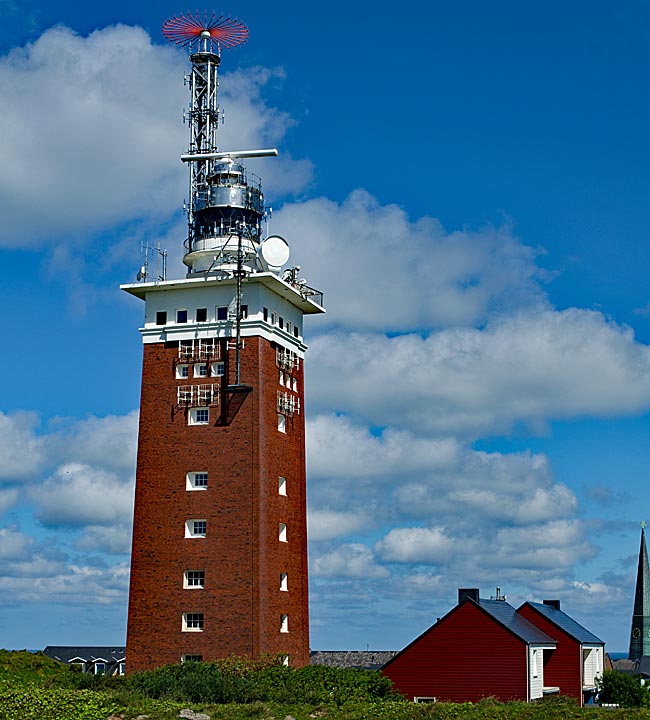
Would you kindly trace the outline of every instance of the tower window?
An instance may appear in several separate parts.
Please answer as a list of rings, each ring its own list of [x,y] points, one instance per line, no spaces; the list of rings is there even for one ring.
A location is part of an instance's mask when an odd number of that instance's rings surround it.
[[[204,519],[191,519],[186,521],[185,526],[185,538],[205,538],[207,533],[207,521]]]
[[[293,331],[294,337],[298,338],[299,336],[299,330],[297,326],[294,326]]]
[[[184,654],[181,658],[181,663],[190,662],[202,662],[203,658],[202,654]]]
[[[280,542],[287,542],[287,525],[284,523],[279,523],[279,534],[278,538]]]
[[[280,617],[280,632],[283,633],[288,633],[289,631],[288,620],[288,615],[286,614],[281,614]]]
[[[167,324],[167,312],[165,311],[158,311],[156,314],[156,324],[159,325],[163,325]]]
[[[195,363],[194,366],[194,377],[207,377],[207,364],[203,363]]]
[[[273,312],[271,314],[271,324],[274,325],[276,324],[276,314],[277,313]]]
[[[186,488],[188,491],[193,490],[203,490],[207,489],[208,485],[208,472],[189,472],[187,475],[187,479]]]
[[[189,375],[189,366],[186,364],[181,364],[176,366],[176,379],[187,379]]]
[[[221,377],[225,375],[225,362],[213,362],[211,366],[211,377]]]
[[[248,305],[241,305],[241,317],[244,319],[248,318]]]
[[[226,306],[219,306],[221,307],[217,307],[217,313],[216,313],[218,322],[219,321],[224,321],[228,319],[228,307]]]
[[[183,617],[182,630],[190,632],[202,632],[204,625],[204,613],[183,613]]]
[[[186,570],[184,574],[184,588],[189,589],[203,589],[205,586],[205,570]]]
[[[185,309],[180,309],[176,311],[176,322],[179,323],[187,323],[188,317],[188,311]]]
[[[207,320],[207,308],[197,308],[196,311],[196,322],[206,322]]]
[[[201,425],[209,423],[209,408],[191,408],[189,414],[189,425]]]
[[[278,494],[284,496],[288,495],[287,494],[287,483],[286,478],[282,477],[279,477],[278,488]]]
[[[268,308],[264,307],[263,308],[263,319],[266,323],[268,321],[269,313],[269,312]]]
[[[278,324],[280,329],[283,329],[284,327],[284,321],[283,317],[280,316],[278,319]]]
[[[278,431],[283,432],[281,433],[286,433],[286,419],[284,415],[282,414],[278,414]]]
[[[286,573],[280,573],[280,591],[288,591],[288,574]]]
[[[287,323],[286,328],[287,332],[291,333],[292,329],[292,323],[289,321],[287,321]]]

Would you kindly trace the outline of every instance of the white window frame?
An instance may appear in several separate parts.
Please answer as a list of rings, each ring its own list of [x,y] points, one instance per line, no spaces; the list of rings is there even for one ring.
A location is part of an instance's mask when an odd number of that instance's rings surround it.
[[[205,570],[199,569],[195,569],[193,570],[185,570],[183,576],[183,585],[184,589],[194,590],[195,589],[205,589]],[[202,582],[198,584],[190,581],[190,573],[202,573]]]
[[[196,378],[204,378],[208,377],[208,368],[207,363],[195,363],[193,367],[193,376]]]
[[[287,537],[287,527],[286,523],[279,522],[278,538],[279,542],[284,542],[284,543],[288,542]]]
[[[185,521],[185,538],[205,538],[207,535],[207,520],[203,518],[197,519],[192,518]],[[196,528],[195,523],[201,523],[205,523],[205,532],[196,532]]]
[[[286,434],[286,416],[280,413],[278,413],[278,431]]]
[[[278,480],[278,494],[282,496],[287,496],[287,481],[285,477],[279,477]]]
[[[203,662],[203,655],[198,653],[189,653],[181,655],[181,663],[190,662]]]
[[[208,471],[191,471],[186,474],[186,491],[206,491],[208,488]],[[196,483],[198,476],[205,477],[206,483],[198,485]]]
[[[223,377],[225,374],[225,362],[221,361],[216,361],[211,364],[211,377]]]
[[[203,632],[203,628],[205,621],[204,613],[188,612],[182,613],[182,632]]]
[[[288,592],[289,588],[288,587],[288,574],[286,573],[280,573],[280,591],[284,592]]]
[[[209,408],[205,407],[197,407],[189,409],[188,418],[188,425],[209,425],[210,421],[210,412]],[[204,416],[206,419],[204,420]]]
[[[180,364],[176,366],[176,379],[187,379],[189,376],[189,364]]]
[[[280,632],[283,633],[289,633],[289,619],[288,614],[281,614],[280,617]]]
[[[107,663],[104,661],[98,661],[100,662],[95,662],[93,666],[95,675],[106,674],[107,667]]]

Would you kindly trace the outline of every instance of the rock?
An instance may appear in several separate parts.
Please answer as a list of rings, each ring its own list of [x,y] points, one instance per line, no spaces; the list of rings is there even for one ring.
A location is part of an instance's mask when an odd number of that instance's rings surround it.
[[[179,718],[182,718],[186,720],[210,720],[210,716],[206,714],[201,713],[197,713],[189,709],[182,709],[179,714]]]

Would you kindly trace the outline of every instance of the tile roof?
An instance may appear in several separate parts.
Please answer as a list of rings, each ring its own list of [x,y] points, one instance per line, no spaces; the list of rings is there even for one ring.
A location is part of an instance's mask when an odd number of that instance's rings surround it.
[[[533,602],[526,603],[534,608],[550,621],[570,635],[576,640],[582,643],[604,644],[604,642],[565,613],[551,605]]]
[[[514,607],[505,601],[501,600],[492,600],[480,599],[478,605],[494,618],[498,622],[504,626],[514,634],[527,643],[543,643],[555,645],[556,641],[517,613]]]
[[[397,651],[311,651],[310,656],[310,664],[342,668],[369,669],[374,670],[380,668],[397,654]]]
[[[75,659],[81,659],[86,662],[93,662],[96,660],[102,660],[106,662],[114,662],[123,660],[125,657],[125,646],[46,646],[43,652],[48,657],[67,663]]]

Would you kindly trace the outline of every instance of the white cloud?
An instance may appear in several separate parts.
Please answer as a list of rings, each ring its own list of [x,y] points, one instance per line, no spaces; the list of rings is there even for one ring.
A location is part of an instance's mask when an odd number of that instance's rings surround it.
[[[389,338],[378,334],[330,334],[314,339],[310,355],[308,383],[311,390],[311,407],[320,412],[336,411],[352,414],[372,426],[393,425],[421,433],[467,434],[477,437],[505,432],[519,421],[538,428],[550,419],[621,415],[640,412],[650,407],[650,348],[635,341],[632,331],[608,320],[599,312],[571,309],[560,312],[550,310],[520,313],[491,320],[483,330],[459,329],[441,331],[424,338],[414,334]]]
[[[345,535],[349,535],[366,529],[373,524],[371,519],[363,512],[353,512],[322,510],[316,510],[308,512],[308,536],[311,541],[330,540]]]
[[[13,528],[0,528],[0,560],[4,563],[9,561],[14,562],[27,560],[34,542],[32,538]]]
[[[132,511],[133,497],[133,488],[131,482],[125,482],[113,473],[93,466],[76,463],[70,463],[59,467],[54,474],[37,487],[30,489],[31,498],[36,505],[36,517],[44,524],[50,526],[69,525],[73,526],[113,524],[129,517]]]
[[[320,415],[307,420],[307,445],[309,452],[309,474],[315,477],[337,475],[348,478],[371,477],[375,483],[379,476],[414,473],[447,466],[455,460],[459,449],[458,443],[452,438],[438,439],[418,438],[409,433],[388,427],[380,434],[372,435],[368,428],[354,423],[346,416]]]
[[[89,234],[142,218],[162,220],[179,211],[186,193],[187,169],[178,159],[188,146],[188,128],[182,121],[182,111],[190,99],[182,77],[190,69],[186,53],[168,45],[155,45],[142,28],[117,25],[97,30],[84,38],[63,25],[47,30],[37,40],[0,58],[0,93],[4,99],[0,124],[0,211],[4,220],[0,232],[0,247],[33,247],[50,242],[71,242],[77,233]],[[219,131],[219,146],[235,149],[265,147],[280,141],[293,122],[289,116],[267,105],[262,96],[263,86],[282,73],[262,67],[221,76],[221,86],[229,120]],[[268,181],[267,190],[290,191],[302,188],[311,179],[311,164],[307,161],[293,161],[287,153],[262,166]]]
[[[441,527],[424,528],[419,527],[399,528],[391,530],[384,538],[375,544],[375,552],[388,562],[437,564],[441,563],[448,564],[453,548],[452,539],[447,535],[445,529]]]
[[[131,513],[127,517],[122,518],[124,522],[111,524],[107,526],[93,525],[85,528],[83,536],[76,542],[75,547],[80,550],[85,551],[97,551],[115,555],[130,553],[131,547],[131,532],[132,528],[130,523]]]
[[[383,206],[364,190],[356,190],[341,204],[322,198],[286,205],[273,216],[273,230],[286,237],[293,251],[292,262],[300,264],[309,283],[325,292],[326,315],[309,321],[315,330],[333,325],[346,328],[400,331],[428,329],[435,326],[468,325],[485,322],[489,312],[545,303],[537,281],[539,271],[534,262],[534,252],[520,243],[508,226],[471,231],[446,232],[436,219],[425,217],[413,222],[402,209],[395,205]],[[375,390],[379,395],[383,389],[381,383]],[[387,365],[384,382],[390,377]]]
[[[35,432],[39,422],[36,413],[17,412],[8,415],[0,412],[0,480],[13,481],[32,477],[40,468],[42,461],[42,444]]]
[[[317,577],[354,578],[387,578],[389,574],[386,569],[376,564],[371,550],[362,544],[344,544],[329,552],[318,555],[310,561],[310,571]]]

